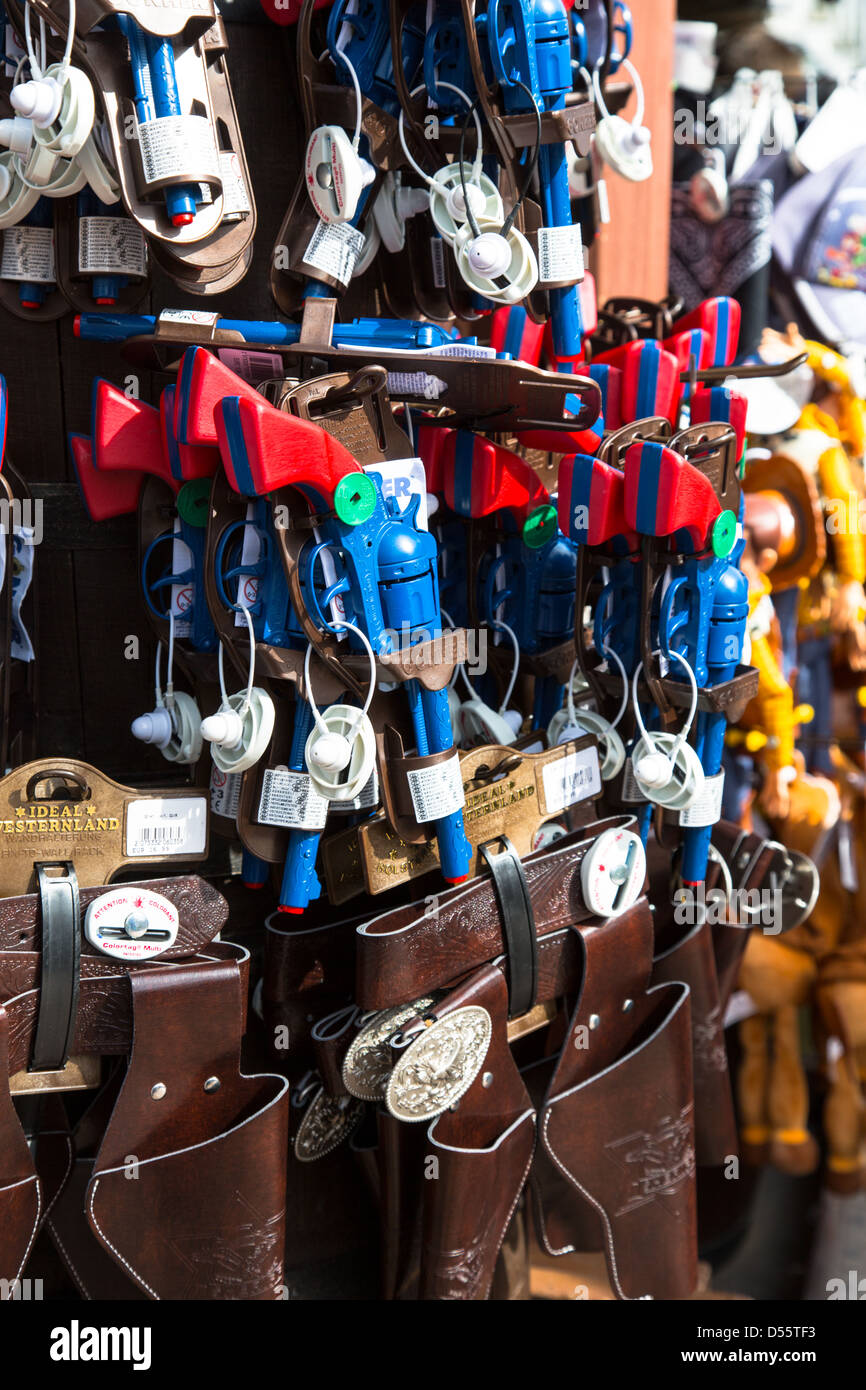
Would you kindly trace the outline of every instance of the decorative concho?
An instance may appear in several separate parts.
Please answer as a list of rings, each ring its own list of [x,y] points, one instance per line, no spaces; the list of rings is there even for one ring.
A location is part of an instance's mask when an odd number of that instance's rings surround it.
[[[468,1089],[481,1067],[488,1050],[492,1033],[491,1017],[483,1007],[470,1005],[454,1010],[435,1022],[412,1042],[392,1071],[385,1097],[387,1108],[395,1118],[410,1122],[430,1120],[457,1102]]]
[[[411,1018],[424,1013],[434,1001],[432,995],[377,1013],[357,1034],[346,1054],[342,1069],[343,1083],[351,1095],[361,1100],[376,1101],[384,1099],[387,1083],[393,1066],[389,1041],[400,1026]]]
[[[294,1151],[297,1161],[310,1162],[320,1159],[337,1147],[350,1136],[362,1118],[364,1108],[362,1102],[346,1097],[333,1097],[322,1088],[307,1108],[294,1140]]]

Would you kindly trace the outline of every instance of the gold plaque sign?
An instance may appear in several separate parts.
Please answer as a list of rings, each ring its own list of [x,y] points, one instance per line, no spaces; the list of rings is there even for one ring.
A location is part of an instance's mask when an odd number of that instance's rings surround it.
[[[138,790],[118,784],[95,768],[77,759],[54,758],[25,763],[0,781],[0,896],[14,896],[36,891],[35,862],[72,861],[82,887],[106,884],[123,868],[175,861],[178,865],[205,860],[208,850],[208,799],[206,790],[194,787]]]

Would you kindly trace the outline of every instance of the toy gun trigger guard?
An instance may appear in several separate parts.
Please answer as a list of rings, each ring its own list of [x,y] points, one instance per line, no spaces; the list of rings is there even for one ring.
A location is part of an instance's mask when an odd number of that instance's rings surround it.
[[[314,573],[316,561],[320,554],[333,548],[332,543],[326,540],[315,543],[308,549],[304,560],[309,600],[308,612],[312,610],[311,615],[320,629],[329,634],[333,633],[332,625],[328,622],[324,611],[337,595],[350,591],[350,582],[345,576],[328,586],[320,598],[316,591],[314,579]]]
[[[679,575],[671,580],[661,600],[659,618],[659,647],[662,653],[668,660],[672,660],[679,666],[672,646],[677,632],[688,623],[688,607],[674,614],[674,606],[677,595],[688,583],[686,575]]]
[[[314,648],[318,656],[344,684],[351,691],[363,702],[367,693],[365,686],[356,676],[345,668],[337,655],[337,643],[332,634],[320,630],[313,621],[306,604],[301,585],[298,557],[284,542],[281,547],[282,562],[287,579],[291,603],[304,635]],[[305,698],[309,697],[303,686],[303,675],[298,676],[298,691]]]

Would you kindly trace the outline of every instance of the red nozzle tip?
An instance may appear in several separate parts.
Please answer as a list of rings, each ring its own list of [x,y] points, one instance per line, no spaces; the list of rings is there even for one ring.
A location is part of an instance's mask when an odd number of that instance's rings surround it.
[[[178,227],[186,226],[192,223],[194,219],[194,214],[187,212],[182,212],[174,215],[171,220],[173,226]]]
[[[80,330],[81,314],[74,315],[73,324],[73,334],[75,338],[80,338]]]
[[[21,307],[28,309],[37,309],[41,306],[37,302],[29,301],[25,301],[21,300]]]
[[[250,890],[260,890],[264,886],[262,883],[254,882],[248,882],[244,881],[243,886]]]
[[[445,881],[451,884],[455,885],[466,881],[469,877],[468,873],[461,876],[456,878],[448,878],[446,877]]]
[[[114,306],[117,302],[115,297],[103,297],[95,299],[95,303],[100,306]]]
[[[295,906],[279,905],[278,907],[278,911],[296,915],[302,915],[304,909]]]

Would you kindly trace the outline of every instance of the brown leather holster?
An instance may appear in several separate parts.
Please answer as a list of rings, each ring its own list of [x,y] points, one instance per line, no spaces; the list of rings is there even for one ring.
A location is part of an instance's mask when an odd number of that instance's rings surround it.
[[[539,1114],[538,1178],[542,1189],[545,1162],[550,1162],[575,1195],[594,1210],[600,1220],[610,1283],[617,1298],[684,1298],[694,1290],[697,1272],[697,1247],[693,1102],[688,987],[681,983],[650,984],[652,964],[652,921],[645,898],[627,912],[581,935],[586,955],[580,995]],[[577,1247],[569,1238],[569,1206],[562,1203],[543,1206],[547,1248],[557,1254]]]

